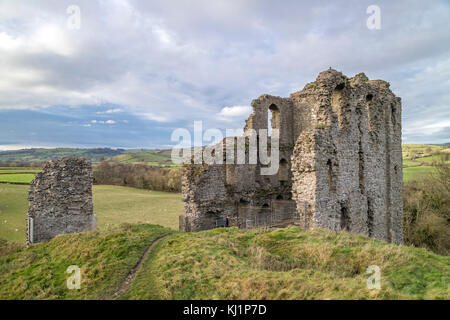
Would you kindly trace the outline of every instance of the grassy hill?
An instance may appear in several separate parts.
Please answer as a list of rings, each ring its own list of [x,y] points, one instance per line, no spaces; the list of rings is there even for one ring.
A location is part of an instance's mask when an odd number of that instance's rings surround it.
[[[87,149],[65,148],[55,148],[51,149],[41,148],[34,148],[30,149],[26,149],[10,151],[0,151],[0,163],[13,162],[39,162],[58,159],[63,157],[72,156],[88,158],[95,162],[105,159],[109,159],[115,162],[123,162],[141,164],[145,164],[155,166],[172,166],[170,149],[162,150],[134,149],[119,149],[101,148]]]
[[[171,152],[173,152],[169,149],[167,150],[147,150],[143,151],[135,150],[128,151],[127,153],[112,157],[109,161],[123,163],[144,164],[154,166],[174,166],[171,160]]]
[[[144,149],[112,149],[108,148],[86,149],[61,148],[49,149],[44,149],[27,149],[12,151],[4,151],[0,152],[0,162],[10,162],[14,161],[21,162],[38,162],[61,158],[65,156],[75,156],[88,158],[98,162],[102,159],[106,159],[113,162],[124,163],[144,164],[154,166],[175,166],[171,160],[171,149],[152,150]],[[429,166],[436,161],[446,161],[450,166],[450,148],[448,145],[402,144],[403,166],[409,168],[423,166]],[[416,173],[415,169],[408,170],[412,175]],[[419,170],[416,171],[420,174]]]
[[[97,148],[89,149],[63,148],[46,149],[45,148],[33,148],[29,149],[26,149],[10,151],[4,151],[0,152],[0,162],[38,162],[58,159],[69,156],[73,156],[87,158],[96,161],[98,161],[103,158],[109,158],[124,153],[124,149]]]
[[[322,230],[306,231],[296,227],[274,230],[239,230],[235,228],[217,229],[194,233],[181,233],[168,229],[147,224],[131,225],[127,224],[98,232],[59,236],[52,240],[26,249],[0,244],[0,299],[107,299],[111,298],[130,299],[450,299],[450,258],[434,254],[423,249],[393,245],[356,235]],[[150,252],[137,272],[135,277],[123,293],[115,297],[127,277],[153,240],[165,236]],[[78,265],[81,270],[81,289],[69,291],[66,286],[67,277],[66,270],[69,265]],[[369,265],[378,265],[381,270],[381,290],[367,290],[366,283],[369,276],[366,272]]]
[[[0,299],[106,299],[113,294],[142,255],[144,251],[156,238],[172,232],[168,229],[149,225],[127,225],[113,231],[93,232],[57,237],[48,243],[40,244],[27,249],[20,249],[13,245],[8,246],[4,242],[0,242]],[[78,265],[81,270],[81,290],[67,290],[66,283],[68,275],[66,271],[69,265]]]

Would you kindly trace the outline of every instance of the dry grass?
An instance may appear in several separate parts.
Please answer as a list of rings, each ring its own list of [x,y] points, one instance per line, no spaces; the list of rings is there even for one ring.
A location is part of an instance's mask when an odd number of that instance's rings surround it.
[[[20,248],[16,245],[9,245],[4,242],[0,242],[0,299],[101,299],[111,296],[118,288],[133,267],[141,257],[147,247],[156,239],[173,231],[158,226],[146,225],[133,225],[125,224],[110,230],[101,232],[96,231],[78,234],[59,236],[52,240],[29,248]],[[81,288],[77,290],[69,290],[66,286],[66,281],[69,275],[65,272],[70,265],[78,265],[81,270]]]
[[[211,230],[192,234],[176,234],[165,240],[146,263],[125,297],[135,299],[299,299],[448,299],[449,273],[450,258],[435,255],[422,249],[393,245],[356,235],[321,230],[307,231],[294,227],[274,231],[240,230],[233,228]],[[366,281],[369,276],[366,272],[368,265],[379,265],[382,273],[382,289],[373,291],[366,288]]]

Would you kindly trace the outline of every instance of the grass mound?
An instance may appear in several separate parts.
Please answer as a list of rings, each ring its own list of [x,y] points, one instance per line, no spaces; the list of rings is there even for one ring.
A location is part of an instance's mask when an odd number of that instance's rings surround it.
[[[8,246],[5,242],[0,242],[0,299],[104,299],[112,296],[141,257],[148,246],[156,239],[171,232],[169,229],[152,225],[134,225],[124,224],[117,228],[101,232],[90,232],[78,234],[59,236],[49,242],[43,243],[27,248],[19,248],[17,244]],[[67,290],[66,281],[70,275],[65,272],[70,265],[77,265],[81,270],[81,288],[77,290]]]
[[[146,262],[125,297],[132,299],[308,299],[449,299],[450,269],[450,258],[437,255],[422,249],[388,244],[384,242],[346,233],[336,233],[324,230],[306,231],[296,227],[291,227],[274,231],[240,230],[234,228],[213,230],[197,233],[178,233],[164,239],[157,250]],[[381,290],[368,290],[366,283],[369,276],[366,272],[369,265],[378,265],[381,270]],[[153,287],[149,290],[148,285],[150,281]]]
[[[50,241],[26,249],[0,242],[0,299],[107,299],[111,298],[130,299],[449,299],[450,271],[450,257],[437,255],[424,249],[393,245],[361,236],[324,230],[305,231],[297,227],[291,227],[275,230],[240,230],[236,228],[217,229],[194,233],[181,233],[158,226],[141,224],[137,225],[125,225],[106,231],[60,236]],[[166,234],[152,249],[130,285],[121,297],[114,296],[127,276],[153,241]],[[66,289],[67,269],[69,265],[78,265],[81,269],[81,290],[70,290]],[[366,272],[369,265],[377,265],[381,270],[381,290],[369,290],[366,285],[369,276]]]

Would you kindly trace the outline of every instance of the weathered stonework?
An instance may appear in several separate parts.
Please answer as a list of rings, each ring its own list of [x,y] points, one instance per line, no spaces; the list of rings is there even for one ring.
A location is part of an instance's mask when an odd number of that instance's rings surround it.
[[[298,207],[307,208],[302,214],[301,225],[305,228],[321,227],[336,230],[345,230],[396,243],[402,243],[402,168],[401,145],[401,101],[389,89],[389,83],[379,80],[371,81],[363,74],[359,74],[353,78],[349,79],[340,73],[331,70],[321,73],[315,82],[307,85],[302,91],[291,95],[292,100],[297,109],[302,111],[301,117],[308,120],[300,124],[292,159],[293,185],[292,193]]]
[[[271,127],[280,130],[279,144],[280,150],[278,173],[270,176],[260,174],[261,164],[242,164],[186,165],[183,171],[182,190],[185,205],[185,231],[198,231],[219,226],[224,217],[229,216],[232,223],[246,228],[245,220],[260,221],[283,222],[279,225],[296,223],[305,228],[323,228],[353,232],[395,243],[402,243],[402,168],[401,145],[401,100],[389,90],[389,83],[379,80],[369,80],[362,72],[351,79],[336,71],[331,69],[319,74],[315,82],[307,84],[303,90],[285,98],[263,95],[252,102],[253,111],[246,123],[244,131],[251,129],[268,129],[268,111],[272,112]]]
[[[27,229],[26,240],[28,246],[39,242],[50,240],[58,234],[75,233],[92,230],[96,229],[96,217],[93,213],[92,192],[92,167],[90,161],[85,159],[71,158],[64,158],[60,160],[50,161],[44,166],[42,171],[37,174],[31,184],[28,198],[30,203],[26,219],[27,221]]]

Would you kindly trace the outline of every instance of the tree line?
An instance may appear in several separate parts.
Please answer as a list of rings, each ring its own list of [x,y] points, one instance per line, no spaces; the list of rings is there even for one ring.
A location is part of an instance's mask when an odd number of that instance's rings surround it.
[[[124,186],[150,190],[173,192],[181,192],[181,176],[179,168],[164,168],[140,164],[124,163],[118,163],[106,161],[103,161],[94,167],[93,174],[94,184],[100,184]]]

